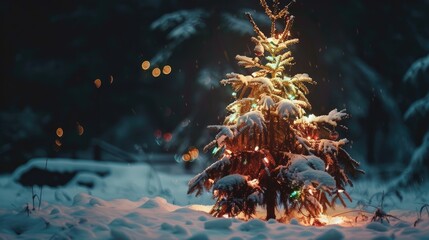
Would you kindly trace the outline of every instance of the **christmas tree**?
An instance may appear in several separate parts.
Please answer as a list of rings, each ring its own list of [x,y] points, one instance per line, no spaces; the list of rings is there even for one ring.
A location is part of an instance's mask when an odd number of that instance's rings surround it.
[[[348,176],[364,172],[358,168],[359,164],[343,148],[348,139],[338,139],[337,122],[347,117],[346,111],[334,109],[325,116],[305,115],[312,108],[306,96],[310,92],[305,84],[316,84],[307,74],[290,75],[287,70],[295,63],[289,47],[299,42],[297,38],[291,38],[290,30],[295,18],[288,12],[288,5],[283,8],[279,8],[279,1],[273,1],[273,7],[269,7],[265,0],[259,0],[271,22],[271,29],[269,38],[260,30],[250,13],[246,14],[257,36],[250,39],[255,44],[253,57],[237,55],[236,59],[243,68],[255,70],[249,76],[230,72],[221,83],[232,86],[235,101],[227,106],[228,114],[222,125],[207,126],[218,131],[216,138],[203,149],[206,151],[211,150],[218,160],[190,180],[188,194],[196,192],[197,197],[204,190],[212,190],[216,202],[210,213],[218,217],[225,216],[232,217],[242,213],[247,219],[255,215],[257,205],[265,207],[267,212],[266,219],[275,218],[275,208],[281,204],[287,218],[301,216],[307,219],[315,219],[338,201],[346,206],[344,198],[353,201],[345,189],[346,184],[353,185]],[[284,20],[286,24],[283,31],[277,31],[275,23],[279,20]]]

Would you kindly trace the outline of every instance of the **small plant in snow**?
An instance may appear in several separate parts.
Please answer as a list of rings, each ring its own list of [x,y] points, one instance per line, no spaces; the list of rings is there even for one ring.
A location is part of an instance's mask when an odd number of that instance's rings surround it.
[[[287,70],[294,64],[290,46],[298,42],[297,38],[291,38],[290,31],[294,18],[288,11],[288,5],[280,10],[278,1],[274,1],[273,9],[269,8],[265,0],[260,1],[272,23],[270,36],[266,36],[259,28],[249,13],[245,13],[257,35],[251,39],[255,45],[254,52],[255,56],[251,57],[236,55],[239,66],[255,70],[249,76],[230,72],[221,83],[231,85],[234,92],[235,101],[226,107],[229,113],[222,125],[208,127],[218,131],[216,138],[205,147],[206,151],[211,150],[218,160],[202,172],[190,180],[188,193],[200,194],[204,190],[212,190],[216,202],[210,213],[216,217],[227,216],[231,217],[242,213],[247,217],[252,217],[258,204],[267,208],[266,219],[275,218],[275,207],[282,204],[287,218],[298,215],[303,216],[308,220],[317,217],[335,204],[337,200],[346,206],[344,198],[351,199],[345,188],[346,184],[353,185],[348,176],[364,172],[358,168],[359,164],[343,148],[348,139],[339,139],[335,128],[340,120],[348,116],[343,110],[334,109],[326,115],[318,116],[305,114],[312,108],[306,96],[310,92],[306,84],[316,84],[307,74],[290,75]],[[286,27],[281,31],[276,30],[276,20],[286,20]]]

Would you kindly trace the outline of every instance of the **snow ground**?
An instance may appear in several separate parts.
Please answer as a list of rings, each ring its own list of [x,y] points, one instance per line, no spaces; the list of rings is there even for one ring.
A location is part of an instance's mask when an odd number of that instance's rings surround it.
[[[36,200],[36,209],[32,210],[31,188],[20,185],[17,181],[29,171],[35,168],[44,169],[46,159],[35,159],[16,170],[14,174],[0,177],[0,239],[175,239],[429,239],[429,216],[424,212],[419,223],[414,228],[413,223],[417,220],[417,213],[423,203],[429,203],[427,187],[422,187],[410,193],[403,193],[404,198],[402,202],[394,197],[386,197],[384,207],[386,212],[402,220],[390,219],[390,223],[369,222],[373,214],[364,212],[364,216],[354,212],[340,216],[344,222],[339,225],[330,225],[322,227],[306,226],[294,219],[287,223],[282,223],[272,220],[265,222],[257,218],[246,222],[238,219],[214,218],[207,213],[213,202],[208,193],[198,198],[186,195],[187,183],[193,175],[164,173],[157,171],[146,164],[133,165],[90,161],[74,161],[66,159],[49,159],[48,170],[52,172],[75,172],[74,177],[65,185],[58,188],[44,187],[40,211]],[[378,181],[362,181],[356,183],[354,188],[349,190],[355,202],[349,205],[353,209],[357,209],[356,202],[367,200],[376,193],[385,190]],[[332,214],[344,212],[351,209],[338,208]],[[30,213],[24,209],[29,203]],[[377,205],[377,199],[373,197],[373,204]],[[35,193],[39,194],[39,188],[35,187]],[[263,209],[261,213],[259,217],[263,217]]]

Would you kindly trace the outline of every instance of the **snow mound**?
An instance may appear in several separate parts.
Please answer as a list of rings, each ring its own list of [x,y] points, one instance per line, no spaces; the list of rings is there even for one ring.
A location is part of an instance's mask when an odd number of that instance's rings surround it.
[[[166,200],[164,199],[150,199],[142,205],[141,204],[140,208],[152,209],[150,208],[159,208],[166,203]]]
[[[208,235],[202,232],[198,233],[197,233],[192,236],[193,237],[188,238],[188,240],[209,240],[209,239]]]
[[[251,231],[256,232],[260,231],[264,231],[267,229],[266,224],[266,223],[259,219],[253,219],[249,221],[240,225],[239,228],[239,230],[248,232]]]
[[[215,220],[211,220],[204,223],[204,228],[206,229],[210,229],[225,230],[230,228],[232,224],[232,220],[230,219],[217,219]]]
[[[369,223],[366,227],[366,228],[376,231],[381,232],[385,232],[389,229],[387,227],[382,224],[378,222],[373,222]]]
[[[343,233],[336,229],[330,229],[328,230],[316,238],[316,240],[334,240],[332,239],[339,240],[344,239],[345,237]]]
[[[429,215],[424,212],[415,226],[416,216],[416,209],[420,209],[422,203],[416,203],[416,199],[426,202],[428,185],[425,185],[421,192],[404,194],[404,201],[397,205],[390,204],[394,209],[385,209],[387,213],[399,217],[402,221],[391,219],[390,224],[370,223],[371,215],[368,220],[356,223],[354,214],[350,212],[349,221],[337,226],[314,227],[302,225],[298,219],[291,219],[289,224],[279,222],[273,219],[266,222],[259,219],[265,216],[265,209],[258,209],[255,218],[246,222],[236,218],[215,218],[208,214],[214,201],[209,194],[201,196],[207,198],[203,200],[186,196],[187,182],[193,176],[183,175],[159,174],[158,179],[145,186],[145,178],[152,169],[144,164],[132,165],[88,162],[86,166],[92,166],[92,172],[77,172],[74,178],[61,188],[44,187],[42,204],[39,211],[37,199],[33,209],[30,189],[15,182],[16,177],[20,176],[17,171],[13,176],[0,176],[0,239],[163,239],[192,239],[196,240],[215,239],[381,239],[429,239]],[[374,192],[383,190],[379,183],[358,182],[351,193],[356,201],[368,199]],[[297,172],[321,169],[325,166],[317,159],[309,159],[295,164]],[[60,160],[66,169],[71,170],[82,167],[81,163],[76,163],[77,167],[73,166],[73,161]],[[92,189],[79,185],[78,180],[92,180],[96,180]],[[44,166],[44,160],[28,163],[32,166]],[[110,173],[102,177],[95,173],[107,169]],[[61,171],[61,165],[53,164],[52,171]],[[152,184],[163,187],[155,189]],[[198,199],[198,204],[190,205]],[[337,213],[348,209],[338,209]],[[38,187],[34,191],[39,194]],[[165,194],[168,190],[172,194]]]

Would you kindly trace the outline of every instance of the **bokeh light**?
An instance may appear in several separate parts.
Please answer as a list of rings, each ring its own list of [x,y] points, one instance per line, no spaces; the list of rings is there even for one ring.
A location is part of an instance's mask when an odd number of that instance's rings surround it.
[[[64,133],[62,128],[57,128],[56,131],[56,135],[61,138],[62,137]]]
[[[142,65],[141,64],[143,70],[146,70],[150,68],[150,62],[146,60],[146,61],[143,62]]]
[[[162,70],[163,74],[167,75],[170,74],[172,69],[171,66],[167,65],[165,65]]]
[[[100,79],[96,79],[95,81],[94,79],[94,83],[97,89],[100,88],[102,83]]]
[[[191,160],[194,160],[198,158],[199,154],[199,150],[195,147],[190,147],[189,150],[189,152],[188,152],[191,157]]]
[[[182,159],[184,162],[188,162],[191,161],[191,158],[190,154],[186,153],[182,155]]]
[[[161,73],[161,70],[158,68],[154,68],[152,71],[153,78],[154,77],[159,77]]]
[[[172,134],[168,132],[163,134],[163,138],[165,142],[168,142],[172,140]]]
[[[55,140],[55,144],[57,147],[61,147],[62,145],[61,141],[58,139]]]
[[[77,125],[76,128],[77,126],[77,131],[79,136],[82,136],[84,132],[84,129],[82,125],[78,122],[77,121]]]

